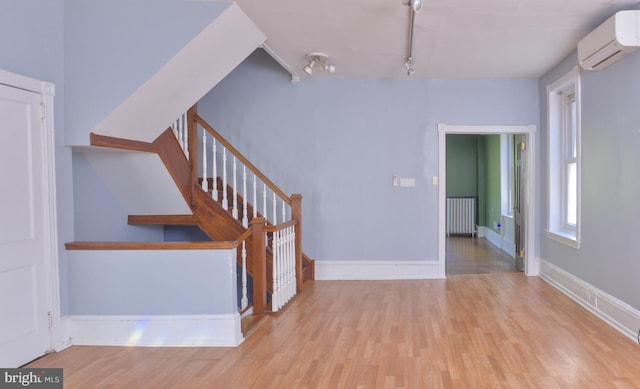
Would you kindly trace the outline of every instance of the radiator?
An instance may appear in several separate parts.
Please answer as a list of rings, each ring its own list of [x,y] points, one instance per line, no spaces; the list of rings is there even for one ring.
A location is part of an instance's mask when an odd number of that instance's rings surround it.
[[[446,231],[447,235],[475,235],[475,215],[476,197],[451,197],[446,199]]]

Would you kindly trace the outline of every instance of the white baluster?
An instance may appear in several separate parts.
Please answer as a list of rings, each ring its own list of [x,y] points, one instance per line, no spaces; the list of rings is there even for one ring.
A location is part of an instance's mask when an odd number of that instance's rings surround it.
[[[287,301],[291,300],[292,294],[291,286],[292,284],[292,265],[294,265],[294,261],[292,260],[291,239],[292,230],[290,226],[287,229],[287,242],[286,249],[287,255],[286,253],[287,263],[286,269],[287,289]]]
[[[182,116],[183,118],[183,135],[184,139],[183,142],[183,148],[188,161],[189,157],[188,142],[188,129],[187,116],[185,112]]]
[[[175,123],[176,125],[176,135],[181,148],[184,150],[183,133],[182,135],[183,128],[182,123],[182,115],[180,115],[177,119]]]
[[[283,199],[282,204],[282,220],[283,222],[287,221],[286,214],[286,203]]]
[[[267,189],[266,184],[263,183],[263,219],[264,217],[265,221],[268,221],[267,202]]]
[[[243,214],[242,223],[245,228],[248,228],[248,212],[247,185],[247,170],[245,165],[243,165]]]
[[[278,247],[279,252],[278,275],[278,288],[280,293],[279,302],[279,307],[283,307],[284,303],[284,277],[283,278],[285,268],[284,248],[284,232],[282,229],[279,233],[279,249]]]
[[[278,299],[279,297],[278,284],[278,266],[279,254],[277,250],[278,244],[278,231],[273,231],[272,250],[272,260],[273,264],[272,279],[272,310],[277,311],[279,307],[279,303]]]
[[[226,152],[226,148],[223,147],[223,166],[222,168],[223,172],[222,191],[223,195],[222,204],[223,207],[226,211],[228,209],[227,188],[227,177],[226,170],[227,172],[226,163],[227,159]]]
[[[203,158],[202,159],[202,188],[205,192],[208,191],[208,185],[207,164],[207,153],[206,155],[207,146],[206,148],[207,142],[206,131],[203,130],[202,141]]]
[[[177,124],[178,120],[177,120],[172,123],[171,127],[174,134],[179,143],[180,143],[180,137],[178,133],[178,126]]]
[[[276,194],[277,193],[273,192],[273,224],[274,226],[277,225],[277,203]]]
[[[238,203],[237,182],[237,160],[235,156],[233,158],[233,164],[232,168],[233,172],[233,186],[232,190],[233,198],[233,205],[232,214],[235,219],[238,219]]]
[[[283,277],[284,279],[284,290],[285,297],[284,301],[287,302],[290,298],[290,268],[289,235],[289,226],[283,232],[285,237],[284,240],[283,250],[284,254],[284,262],[285,260]]]
[[[253,218],[256,218],[257,216],[257,211],[258,207],[257,200],[257,183],[255,173],[253,176]]]
[[[241,253],[242,261],[242,284],[241,309],[244,310],[248,305],[247,278],[246,261],[247,257],[246,246],[246,241],[242,241],[242,249]]]
[[[213,186],[212,191],[212,198],[216,201],[218,201],[218,197],[217,165],[217,150],[216,139],[212,137],[212,171],[213,169],[212,176],[213,180],[212,182]]]
[[[291,274],[291,291],[290,296],[292,297],[296,295],[297,289],[297,285],[296,281],[297,277],[296,270],[296,259],[295,242],[296,236],[294,227],[290,227],[290,242],[291,264],[290,268]]]

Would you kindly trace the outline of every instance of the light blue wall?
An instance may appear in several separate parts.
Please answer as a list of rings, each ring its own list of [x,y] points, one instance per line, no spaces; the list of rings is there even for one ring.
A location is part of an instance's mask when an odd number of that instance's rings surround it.
[[[164,242],[164,234],[162,226],[145,226],[127,225],[128,214],[113,196],[108,188],[99,178],[89,163],[80,152],[73,152],[74,194],[74,207],[75,241],[132,242]]]
[[[236,250],[185,250],[133,251],[69,251],[70,293],[70,310],[72,315],[186,315],[209,314],[229,314],[237,312],[236,271]]]
[[[64,53],[67,94],[66,105],[66,142],[70,145],[88,145],[89,134],[98,123],[145,82],[230,4],[223,2],[219,3],[177,0],[111,0],[107,1],[89,0],[64,0]]]
[[[640,263],[634,245],[640,226],[640,152],[640,111],[637,106],[640,99],[640,80],[637,73],[640,68],[640,53],[636,52],[604,70],[595,72],[583,71],[581,75],[582,127],[582,240],[580,249],[573,249],[548,239],[541,235],[541,258],[556,265],[639,310],[640,308],[640,289],[638,283],[640,272]],[[546,102],[545,87],[566,73],[577,64],[577,56],[573,52],[565,61],[540,79],[541,121],[546,118]],[[541,197],[543,222],[542,229],[546,226],[547,197]],[[541,192],[546,195],[546,171],[542,170],[543,175]],[[542,132],[545,140],[547,135],[546,123],[543,121]]]
[[[431,178],[438,175],[438,143],[437,124],[513,125],[537,124],[539,115],[537,81],[528,79],[426,80],[415,78],[392,80],[347,79],[338,76],[306,78],[293,84],[286,73],[262,51],[258,50],[207,95],[199,105],[199,113],[287,193],[303,194],[303,250],[316,260],[437,260],[437,236],[438,188],[431,184]],[[416,188],[392,187],[390,178],[394,175],[416,178]]]
[[[55,84],[56,92],[54,100],[55,152],[57,190],[56,194],[59,244],[58,249],[60,269],[61,310],[63,314],[68,314],[68,295],[67,260],[64,242],[73,241],[73,209],[71,151],[64,144],[65,120],[64,116],[65,96],[63,29],[63,0],[7,0],[0,2],[0,69],[24,75]]]

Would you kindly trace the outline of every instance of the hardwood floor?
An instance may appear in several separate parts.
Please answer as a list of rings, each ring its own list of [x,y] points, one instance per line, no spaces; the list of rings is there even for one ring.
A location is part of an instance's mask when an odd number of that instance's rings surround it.
[[[640,388],[640,347],[537,277],[527,277],[519,273],[503,274],[453,275],[444,280],[372,281],[313,281],[306,284],[305,289],[280,315],[267,317],[238,348],[186,348],[72,347],[33,362],[28,367],[64,367],[64,389],[84,388],[403,388]]]
[[[497,248],[484,238],[478,238],[462,236],[451,236],[446,238],[446,274],[479,274],[500,273],[517,272],[515,265],[515,259],[511,257],[503,251]]]

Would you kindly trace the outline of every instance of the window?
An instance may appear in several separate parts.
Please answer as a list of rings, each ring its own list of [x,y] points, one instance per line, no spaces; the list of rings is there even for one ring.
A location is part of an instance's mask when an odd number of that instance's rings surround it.
[[[547,237],[579,249],[580,239],[580,99],[579,69],[576,68],[552,84],[547,87],[548,107],[548,195],[548,224]]]

